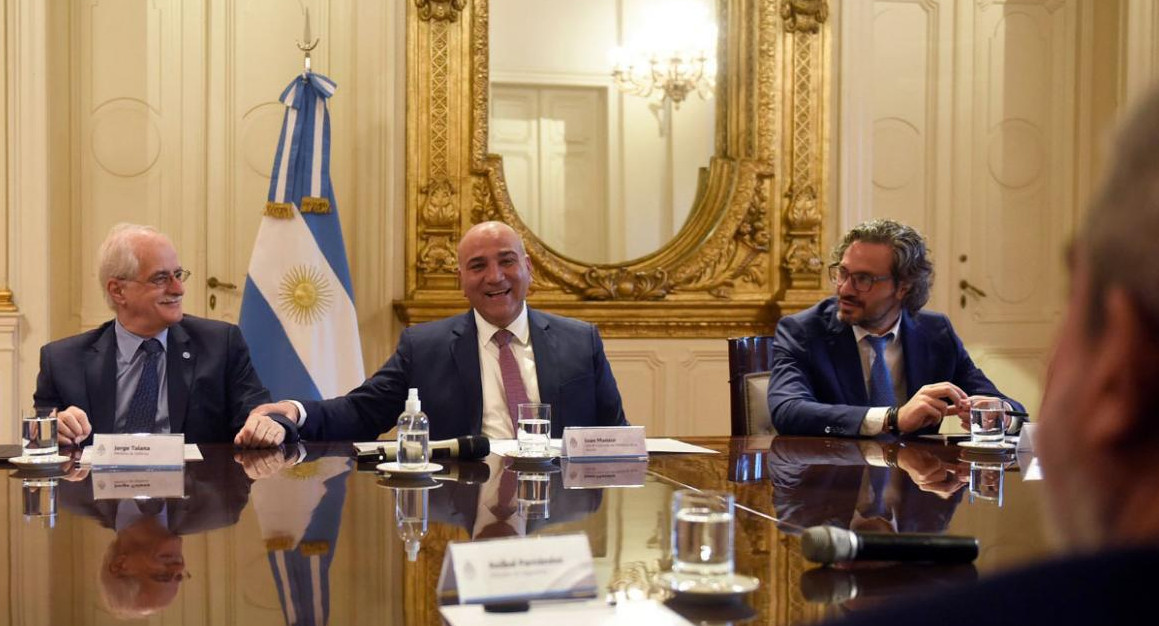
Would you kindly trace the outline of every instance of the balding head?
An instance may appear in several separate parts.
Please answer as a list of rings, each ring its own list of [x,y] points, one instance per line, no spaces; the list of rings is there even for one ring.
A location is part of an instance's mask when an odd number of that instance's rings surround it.
[[[458,247],[459,276],[462,289],[472,306],[486,321],[503,329],[518,317],[523,308],[530,282],[530,261],[526,255],[522,241],[516,232],[508,225],[495,221],[476,224],[463,235]]]

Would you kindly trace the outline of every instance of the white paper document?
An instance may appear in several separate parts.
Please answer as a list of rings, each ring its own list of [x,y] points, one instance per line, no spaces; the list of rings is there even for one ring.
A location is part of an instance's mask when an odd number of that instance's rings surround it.
[[[533,626],[598,626],[640,626],[646,624],[650,626],[687,625],[691,623],[662,604],[654,601],[621,602],[617,605],[609,605],[603,600],[596,599],[585,601],[555,602],[532,602],[529,611],[513,613],[487,613],[481,605],[448,605],[440,607],[441,616],[452,626],[474,625]]]
[[[710,449],[669,438],[650,438],[646,440],[648,453],[689,453],[712,454],[718,454],[718,452]]]
[[[184,462],[197,461],[202,461],[203,457],[197,445],[198,444],[184,444]],[[80,465],[91,465],[92,456],[94,454],[92,445],[83,449],[80,461]]]
[[[690,453],[717,454],[718,452],[710,449],[669,438],[646,438],[646,446],[648,453]],[[491,439],[490,444],[490,449],[493,454],[508,455],[518,450],[518,442],[513,439]],[[562,439],[551,439],[551,448],[558,452],[562,447]]]
[[[1037,457],[1032,457],[1028,464],[1022,466],[1022,473],[1024,481],[1042,480],[1042,473],[1041,466]]]

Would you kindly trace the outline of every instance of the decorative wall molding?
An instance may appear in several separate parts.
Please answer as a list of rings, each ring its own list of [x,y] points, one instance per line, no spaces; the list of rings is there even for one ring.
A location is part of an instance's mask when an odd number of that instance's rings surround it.
[[[415,0],[415,6],[417,7],[419,19],[426,21],[445,22],[453,22],[457,21],[468,0]]]
[[[736,334],[770,333],[779,315],[813,304],[821,295],[819,250],[827,187],[826,92],[828,47],[826,3],[796,3],[787,15],[776,0],[719,0],[720,72],[717,82],[717,150],[701,180],[700,191],[686,223],[674,239],[656,252],[626,263],[590,264],[558,254],[526,226],[511,203],[500,158],[487,154],[489,0],[462,3],[461,19],[434,20],[424,14],[422,0],[410,7],[408,29],[408,187],[406,296],[394,305],[405,324],[436,319],[465,308],[455,275],[454,254],[460,233],[479,221],[498,220],[511,225],[523,238],[533,265],[532,305],[598,323],[605,336],[721,337]],[[774,190],[781,175],[798,191],[787,200]],[[792,169],[781,172],[782,154],[794,154]],[[781,58],[791,52],[797,60],[788,74]],[[792,130],[782,137],[778,128],[793,119]],[[791,30],[782,24],[789,17],[795,21]]]

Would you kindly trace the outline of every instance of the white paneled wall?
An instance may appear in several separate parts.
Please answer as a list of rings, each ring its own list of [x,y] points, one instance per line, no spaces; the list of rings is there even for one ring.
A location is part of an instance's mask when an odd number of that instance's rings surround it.
[[[698,435],[726,435],[730,432],[727,341],[723,338],[674,340],[605,339],[605,349],[620,389],[627,418],[633,425],[643,425],[649,435],[693,436]]]
[[[1041,379],[1066,286],[1061,252],[1074,228],[1099,159],[1094,134],[1107,126],[1118,105],[1115,77],[1119,70],[1118,1],[1086,2],[1079,0],[875,0],[841,4],[840,130],[839,232],[870,217],[892,217],[915,227],[928,237],[936,267],[935,289],[928,307],[948,314],[976,360],[1004,391],[1037,409]]]
[[[3,336],[16,347],[0,372],[18,372],[18,383],[0,388],[6,410],[0,416],[0,441],[14,440],[16,407],[30,403],[38,365],[38,350],[45,342],[97,326],[110,317],[97,283],[96,250],[111,225],[125,220],[155,225],[173,238],[184,266],[195,273],[186,286],[185,309],[188,313],[236,321],[240,292],[206,287],[208,277],[241,286],[268,189],[269,174],[284,107],[276,101],[284,87],[302,71],[302,54],[294,43],[301,38],[305,7],[309,7],[314,34],[322,39],[313,56],[313,68],[339,83],[332,101],[332,173],[352,268],[367,368],[377,368],[391,352],[399,328],[390,303],[402,292],[405,48],[405,4],[319,0],[208,0],[199,3],[174,0],[65,1],[7,0],[7,78],[8,180],[7,282],[20,309],[20,328]]]

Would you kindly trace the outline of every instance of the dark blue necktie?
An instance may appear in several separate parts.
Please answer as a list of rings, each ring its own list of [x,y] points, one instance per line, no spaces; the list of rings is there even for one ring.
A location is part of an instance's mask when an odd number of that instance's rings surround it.
[[[893,388],[893,383],[884,353],[885,346],[892,337],[892,332],[879,338],[868,334],[865,338],[874,349],[875,357],[870,371],[869,386],[869,404],[873,407],[891,407],[896,405],[896,398]]]
[[[127,412],[124,433],[151,433],[155,432],[159,387],[158,361],[163,352],[163,347],[157,338],[150,338],[141,343],[139,350],[145,353],[144,362],[137,386],[131,399]]]
[[[891,479],[891,468],[870,466],[865,469],[867,475],[863,475],[863,482],[868,482],[868,487],[872,491],[872,495],[863,493],[857,504],[858,513],[864,518],[874,517],[888,520],[892,518],[886,498],[886,491]],[[867,500],[866,496],[872,498]]]

